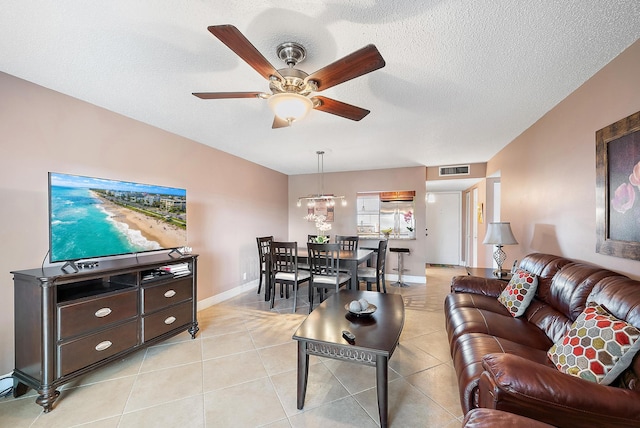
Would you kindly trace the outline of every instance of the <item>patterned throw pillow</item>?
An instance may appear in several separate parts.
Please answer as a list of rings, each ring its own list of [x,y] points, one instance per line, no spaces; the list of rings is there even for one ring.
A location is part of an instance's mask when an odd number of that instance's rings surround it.
[[[521,269],[517,269],[511,280],[497,299],[508,309],[510,314],[514,317],[518,317],[524,314],[535,294],[538,282],[537,277],[533,274]]]
[[[547,355],[560,371],[594,382],[607,385],[614,381],[630,364],[640,345],[640,330],[608,313],[606,309],[591,301],[583,312],[577,318],[565,336],[550,348]]]

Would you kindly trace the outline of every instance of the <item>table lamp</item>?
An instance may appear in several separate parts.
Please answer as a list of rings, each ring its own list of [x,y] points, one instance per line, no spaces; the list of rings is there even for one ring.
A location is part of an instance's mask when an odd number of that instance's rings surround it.
[[[483,244],[489,244],[496,245],[496,249],[493,255],[493,257],[498,267],[493,273],[496,277],[501,277],[506,274],[502,270],[502,266],[506,258],[506,253],[502,250],[502,246],[507,245],[516,245],[518,243],[513,234],[509,222],[492,222],[494,223],[489,223],[487,231]]]

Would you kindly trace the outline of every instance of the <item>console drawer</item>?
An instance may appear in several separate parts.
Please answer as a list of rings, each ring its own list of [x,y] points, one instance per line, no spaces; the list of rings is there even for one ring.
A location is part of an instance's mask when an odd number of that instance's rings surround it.
[[[193,298],[192,276],[185,278],[166,282],[155,285],[142,288],[142,313],[148,314],[157,310],[165,308],[169,306]]]
[[[192,322],[192,312],[193,310],[192,301],[188,301],[171,307],[150,315],[144,316],[142,319],[143,343],[154,338],[177,328],[186,326]]]
[[[61,377],[111,356],[134,347],[138,344],[138,333],[137,320],[132,320],[121,325],[75,340],[62,344],[58,346],[57,371],[57,377]]]
[[[137,290],[134,289],[129,291],[123,292],[89,300],[83,300],[71,303],[66,303],[58,307],[58,339],[60,340],[73,337],[99,328],[107,326],[113,323],[137,316]]]

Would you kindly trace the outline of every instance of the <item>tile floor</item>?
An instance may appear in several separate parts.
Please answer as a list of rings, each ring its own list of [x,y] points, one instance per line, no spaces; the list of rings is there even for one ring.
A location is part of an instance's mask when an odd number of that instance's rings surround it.
[[[159,345],[141,351],[63,386],[54,410],[45,415],[34,401],[36,395],[33,390],[21,398],[0,398],[0,427],[68,427],[85,426],[110,428],[143,427],[268,427],[272,428],[319,427],[379,427],[374,368],[328,359],[312,357],[310,362],[309,381],[304,410],[296,410],[296,342],[291,337],[308,312],[307,287],[302,285],[299,293],[297,314],[292,313],[292,299],[277,299],[273,310],[252,290],[231,300],[199,312],[200,332],[195,340],[183,333]],[[387,287],[389,293],[401,293],[405,302],[405,324],[399,345],[389,363],[389,415],[391,427],[459,427],[463,416],[460,408],[455,374],[451,364],[443,317],[443,302],[453,275],[464,274],[463,268],[427,267],[427,284],[413,284],[407,288]]]

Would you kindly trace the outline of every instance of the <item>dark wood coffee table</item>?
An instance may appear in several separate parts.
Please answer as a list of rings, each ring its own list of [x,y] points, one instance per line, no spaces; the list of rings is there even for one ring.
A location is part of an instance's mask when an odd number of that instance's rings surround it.
[[[398,344],[404,321],[404,304],[401,296],[397,294],[385,294],[376,292],[343,290],[330,296],[309,315],[292,337],[298,341],[297,394],[297,409],[303,409],[307,386],[309,354],[376,367],[377,395],[381,428],[388,426],[388,361]],[[345,304],[364,297],[369,303],[376,305],[377,309],[373,314],[365,317],[357,317],[345,310]],[[356,336],[353,345],[342,337],[342,330],[348,330]]]

